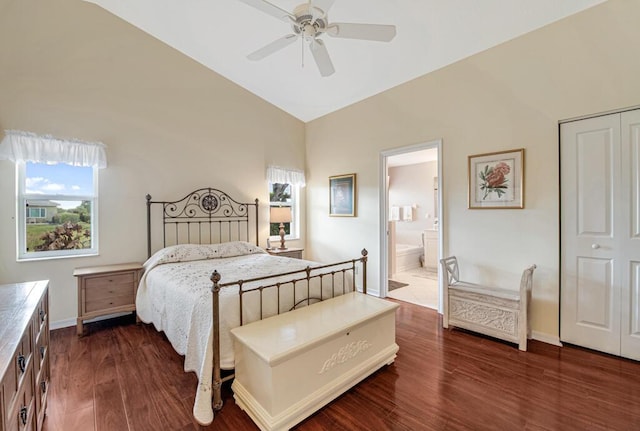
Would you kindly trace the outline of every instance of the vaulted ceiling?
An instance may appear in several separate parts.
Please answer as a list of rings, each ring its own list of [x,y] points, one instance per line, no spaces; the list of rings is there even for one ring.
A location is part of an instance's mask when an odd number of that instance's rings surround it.
[[[595,0],[335,0],[328,13],[330,22],[391,24],[396,26],[397,34],[390,43],[336,38],[321,35],[336,72],[327,78],[321,76],[310,52],[301,39],[259,61],[247,60],[247,55],[283,36],[292,33],[292,26],[238,0],[85,0],[102,7],[299,119],[306,122],[327,114],[531,31],[605,1]],[[273,4],[286,11],[292,11],[305,0],[271,0]],[[316,0],[330,4],[332,0]]]

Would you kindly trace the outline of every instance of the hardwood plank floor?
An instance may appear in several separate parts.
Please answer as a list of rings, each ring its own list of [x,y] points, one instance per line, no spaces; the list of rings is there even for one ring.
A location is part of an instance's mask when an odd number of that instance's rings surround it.
[[[561,348],[530,340],[529,352],[520,352],[514,346],[459,330],[442,330],[440,317],[431,309],[401,302],[397,314],[397,341],[401,349],[394,364],[383,368],[295,428],[306,431],[327,430],[595,430],[640,430],[640,363],[569,346]],[[183,358],[175,353],[168,341],[150,325],[135,325],[132,318],[126,317],[87,325],[87,335],[80,338],[75,335],[75,327],[51,331],[52,380],[44,431],[223,430],[257,430],[256,426],[235,404],[228,382],[223,394],[225,404],[209,427],[200,427],[192,418],[193,396],[197,382],[194,373],[183,373]]]

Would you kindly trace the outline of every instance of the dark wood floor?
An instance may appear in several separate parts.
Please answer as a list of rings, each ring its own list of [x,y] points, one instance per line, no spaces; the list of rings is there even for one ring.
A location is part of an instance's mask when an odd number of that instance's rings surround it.
[[[573,347],[560,348],[534,341],[530,342],[528,352],[521,352],[511,345],[456,330],[442,330],[437,312],[402,302],[397,314],[397,340],[400,350],[395,363],[382,369],[299,425],[298,430],[632,430],[640,430],[640,363],[617,358]],[[191,415],[196,379],[194,374],[182,372],[182,357],[176,354],[164,336],[148,325],[135,325],[130,318],[88,324],[88,335],[78,339],[72,327],[54,331],[51,335],[52,380],[45,431],[206,430],[256,430],[255,425],[235,404],[228,385],[224,393],[225,405],[209,427],[199,427],[194,423]]]

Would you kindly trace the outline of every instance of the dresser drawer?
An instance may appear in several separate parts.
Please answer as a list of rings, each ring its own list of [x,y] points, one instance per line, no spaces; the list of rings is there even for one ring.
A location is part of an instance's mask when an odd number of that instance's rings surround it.
[[[15,356],[15,364],[17,379],[18,380],[17,384],[19,388],[25,385],[32,385],[33,378],[32,373],[33,354],[32,333],[31,325],[24,333],[21,344]],[[32,394],[32,389],[27,388]]]
[[[36,334],[42,331],[44,326],[48,323],[48,293],[46,293],[44,298],[38,305],[34,319],[36,323],[34,327]]]
[[[13,366],[8,368],[3,380],[3,388],[6,413],[9,414],[9,409],[15,398],[19,387],[24,384],[24,380],[29,378],[31,368],[32,356],[32,348],[31,341],[32,339],[31,326],[25,332],[18,347],[13,357]]]
[[[7,427],[8,431],[26,431],[35,429],[34,423],[35,416],[34,418],[35,400],[33,390],[33,375],[29,366],[28,372],[25,376],[24,384],[22,385],[12,411],[7,416]]]
[[[36,348],[34,352],[34,367],[37,373],[40,369],[43,363],[48,352],[48,339],[47,334],[42,330],[38,335],[36,341]]]
[[[4,407],[3,416],[7,418],[10,413],[10,408],[16,396],[17,392],[18,383],[17,372],[17,366],[10,366],[7,370],[2,381],[2,388],[4,395]]]
[[[44,360],[43,365],[39,374],[37,374],[35,389],[35,398],[36,412],[38,412],[38,417],[35,419],[38,425],[38,429],[41,429],[41,425],[44,420],[45,409],[47,401],[50,380],[49,371],[49,359],[47,355]]]

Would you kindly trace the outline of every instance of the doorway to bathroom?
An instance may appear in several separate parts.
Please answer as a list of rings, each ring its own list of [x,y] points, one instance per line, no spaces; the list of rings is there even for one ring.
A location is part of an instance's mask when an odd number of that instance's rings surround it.
[[[439,263],[442,247],[442,183],[441,140],[381,152],[381,178],[384,182],[381,186],[381,240],[381,261],[387,263],[381,265],[381,295],[435,309],[441,311],[441,286],[439,274]]]

